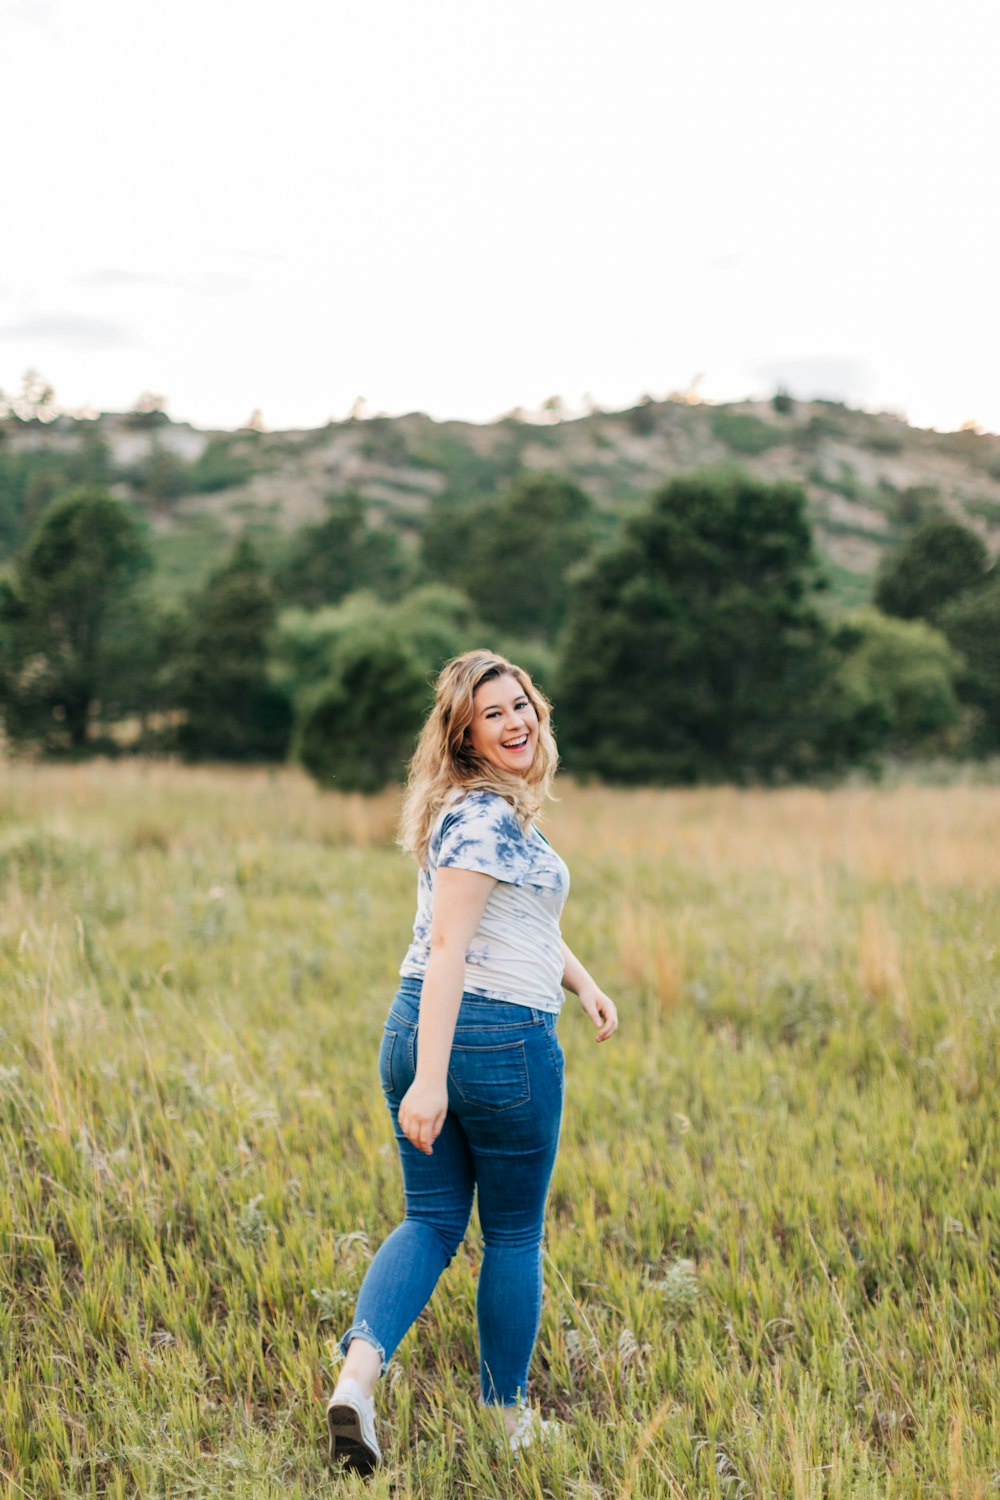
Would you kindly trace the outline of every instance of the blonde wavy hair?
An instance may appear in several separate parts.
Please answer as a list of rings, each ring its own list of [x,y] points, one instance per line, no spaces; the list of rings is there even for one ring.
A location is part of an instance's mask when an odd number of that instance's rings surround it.
[[[510,802],[523,829],[538,817],[546,799],[552,797],[551,786],[559,760],[551,725],[551,705],[524,669],[487,650],[472,650],[452,659],[442,669],[435,683],[435,701],[420,734],[410,765],[400,820],[399,845],[422,866],[426,863],[430,834],[449,793],[456,788],[494,791]],[[503,772],[473,750],[466,735],[474,717],[474,694],[483,683],[508,674],[516,678],[538,717],[538,739],[532,764],[524,775]]]

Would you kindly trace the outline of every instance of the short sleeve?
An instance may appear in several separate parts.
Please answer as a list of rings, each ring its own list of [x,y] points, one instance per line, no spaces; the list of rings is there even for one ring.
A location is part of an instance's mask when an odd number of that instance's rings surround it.
[[[512,807],[505,799],[492,792],[473,792],[446,814],[442,824],[440,841],[436,863],[437,868],[458,868],[489,875],[500,881],[515,885],[522,885],[531,869],[531,854]]]

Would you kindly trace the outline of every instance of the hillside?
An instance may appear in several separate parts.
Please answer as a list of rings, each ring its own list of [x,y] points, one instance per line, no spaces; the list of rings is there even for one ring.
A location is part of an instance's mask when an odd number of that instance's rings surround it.
[[[154,535],[158,588],[173,596],[198,582],[239,532],[248,529],[269,552],[294,528],[319,517],[329,492],[354,489],[368,500],[372,524],[393,526],[416,545],[422,522],[436,506],[457,507],[500,489],[522,471],[551,470],[573,478],[594,498],[609,532],[648,492],[677,473],[735,462],[761,478],[797,480],[806,490],[818,545],[833,584],[832,599],[847,605],[866,598],[881,556],[927,511],[940,507],[973,525],[994,552],[1000,551],[1000,437],[965,431],[943,433],[913,428],[892,415],[867,413],[826,401],[806,403],[780,398],[721,406],[649,401],[623,412],[595,412],[577,419],[542,422],[510,416],[490,425],[435,421],[422,413],[346,421],[315,430],[211,432],[175,422],[158,411],[109,414],[87,421],[61,416],[49,422],[8,419],[0,423],[0,563],[18,546],[38,511],[67,483],[97,477],[147,512]]]

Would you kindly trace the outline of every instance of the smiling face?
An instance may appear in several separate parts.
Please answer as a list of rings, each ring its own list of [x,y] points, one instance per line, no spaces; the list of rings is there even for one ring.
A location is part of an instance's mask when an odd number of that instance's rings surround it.
[[[479,756],[505,772],[524,773],[531,767],[538,741],[538,717],[530,699],[515,676],[507,673],[482,683],[475,691],[473,719],[466,733],[469,743]]]

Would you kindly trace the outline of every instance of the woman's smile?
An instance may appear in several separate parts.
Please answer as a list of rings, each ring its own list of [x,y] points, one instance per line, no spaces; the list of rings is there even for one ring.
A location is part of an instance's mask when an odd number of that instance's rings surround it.
[[[526,772],[532,764],[538,740],[538,718],[533,705],[518,680],[511,674],[505,674],[482,684],[475,692],[473,719],[468,731],[469,744],[481,757],[503,771]]]

